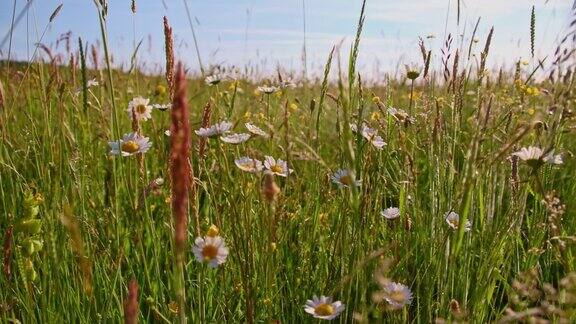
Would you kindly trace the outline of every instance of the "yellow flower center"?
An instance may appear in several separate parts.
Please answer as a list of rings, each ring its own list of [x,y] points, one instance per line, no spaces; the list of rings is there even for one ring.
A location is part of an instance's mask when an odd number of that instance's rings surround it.
[[[137,106],[136,107],[136,112],[140,114],[142,114],[146,112],[146,106],[142,104],[141,104]]]
[[[453,227],[458,227],[459,225],[459,220],[455,218],[454,219],[450,219],[449,222]]]
[[[140,147],[139,144],[132,140],[128,140],[130,141],[123,142],[121,146],[122,151],[130,153],[133,153],[138,151]]]
[[[340,178],[340,181],[342,184],[350,186],[353,182],[352,178],[348,175],[345,175]]]
[[[218,253],[218,249],[216,246],[210,245],[205,245],[202,250],[202,254],[205,260],[208,261],[212,260],[212,259],[216,258],[216,257]]]
[[[321,304],[317,306],[316,306],[314,310],[316,315],[324,316],[328,316],[334,314],[334,308],[332,305],[328,304]]]
[[[271,166],[270,170],[275,173],[281,173],[279,174],[283,173],[283,168],[279,165],[274,165],[272,166]]]
[[[389,296],[390,298],[395,301],[399,303],[403,303],[406,299],[406,298],[405,294],[401,291],[394,291],[389,294]]]

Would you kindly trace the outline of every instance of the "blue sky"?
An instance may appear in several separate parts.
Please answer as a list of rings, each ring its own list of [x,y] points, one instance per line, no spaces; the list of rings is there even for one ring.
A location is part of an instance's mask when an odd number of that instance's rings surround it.
[[[482,46],[490,26],[496,27],[490,56],[491,64],[508,64],[520,58],[529,59],[529,26],[531,5],[536,5],[537,21],[536,50],[540,57],[552,52],[556,42],[565,27],[571,0],[484,0],[463,0],[461,24],[456,26],[456,0],[368,0],[366,21],[363,35],[359,65],[366,72],[390,71],[400,64],[415,62],[419,63],[418,36],[435,35],[426,41],[428,47],[436,51],[440,48],[447,31],[456,36],[454,46],[458,46],[460,34],[464,33],[466,45],[477,18],[481,17],[478,47]],[[205,64],[254,65],[270,71],[279,64],[288,69],[300,70],[303,41],[303,0],[188,0],[198,38],[202,58]],[[133,52],[134,40],[144,42],[137,58],[149,70],[161,69],[163,61],[163,41],[162,16],[167,15],[174,29],[176,55],[194,70],[198,68],[190,29],[182,0],[137,0],[137,14],[132,14],[129,0],[109,2],[108,31],[115,63],[126,62]],[[54,45],[60,34],[71,31],[74,38],[81,37],[90,44],[101,38],[95,6],[91,0],[36,0],[27,15],[14,31],[12,56],[25,61],[31,56],[52,12],[61,2],[65,5],[59,15],[49,27],[42,40],[43,44]],[[360,0],[304,0],[306,9],[307,48],[309,69],[314,72],[320,71],[331,47],[343,40],[343,55],[354,36],[361,4]],[[5,0],[0,11],[0,38],[4,37],[9,29],[12,12],[12,1]],[[17,0],[17,14],[27,0]],[[2,58],[7,58],[7,45],[2,48]]]

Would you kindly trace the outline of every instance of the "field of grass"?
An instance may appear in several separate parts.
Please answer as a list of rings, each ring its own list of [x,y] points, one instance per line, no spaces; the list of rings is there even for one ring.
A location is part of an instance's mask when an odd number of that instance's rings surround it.
[[[574,77],[565,67],[552,66],[551,78],[536,82],[533,73],[539,62],[518,62],[515,70],[493,70],[486,67],[491,35],[468,53],[468,44],[446,46],[443,54],[422,49],[422,61],[398,78],[379,85],[363,80],[354,67],[362,34],[359,27],[355,46],[338,61],[336,53],[327,60],[325,78],[304,81],[281,74],[257,81],[225,70],[211,78],[189,74],[186,81],[177,64],[170,77],[142,75],[137,68],[127,72],[111,69],[106,46],[86,52],[76,44],[63,60],[74,65],[59,65],[56,59],[28,63],[2,62],[0,70],[0,234],[3,238],[3,271],[0,277],[0,321],[25,323],[146,322],[235,323],[300,323],[321,321],[313,317],[335,315],[336,323],[520,322],[543,321],[570,323],[576,322],[576,177],[574,155],[576,136]],[[225,121],[233,123],[228,133],[202,137],[198,129]],[[280,164],[239,163],[242,156],[264,161],[267,156],[286,161],[291,173]],[[304,307],[314,295],[330,297],[344,304],[314,304],[310,310]],[[227,249],[216,256],[204,243],[224,241]],[[151,100],[128,113],[130,101],[140,96]],[[134,121],[148,104],[155,105],[148,120]],[[225,142],[244,139],[229,134],[251,134],[250,139],[237,145]],[[269,136],[248,131],[246,123],[254,124]],[[124,134],[137,132],[134,140],[118,143]],[[141,136],[149,138],[151,145],[144,153]],[[115,144],[126,154],[112,154]],[[446,60],[443,68],[429,62]],[[157,108],[172,102],[172,108]]]

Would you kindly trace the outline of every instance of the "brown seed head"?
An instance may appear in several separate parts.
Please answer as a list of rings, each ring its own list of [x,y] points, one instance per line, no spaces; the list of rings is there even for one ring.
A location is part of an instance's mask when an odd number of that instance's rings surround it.
[[[124,302],[124,315],[126,324],[134,324],[138,323],[138,309],[139,311],[138,302],[138,284],[134,278],[128,285],[128,294]]]
[[[191,170],[189,162],[190,146],[190,136],[189,115],[186,92],[186,80],[183,66],[180,62],[177,68],[175,93],[171,113],[171,148],[170,152],[171,166],[172,192],[172,209],[175,225],[175,240],[176,250],[182,252],[185,248],[187,228],[188,200],[188,194],[190,187],[190,180]]]

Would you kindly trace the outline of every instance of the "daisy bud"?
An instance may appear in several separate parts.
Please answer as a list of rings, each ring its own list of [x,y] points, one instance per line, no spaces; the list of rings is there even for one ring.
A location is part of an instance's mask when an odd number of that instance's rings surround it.
[[[165,87],[162,85],[157,85],[154,92],[155,96],[161,96],[165,94],[166,92],[166,87]]]
[[[219,229],[216,225],[212,224],[209,228],[206,233],[206,236],[213,237],[215,237],[219,235]]]
[[[419,71],[415,70],[408,70],[407,73],[407,78],[411,80],[414,80],[419,77],[420,73]]]

